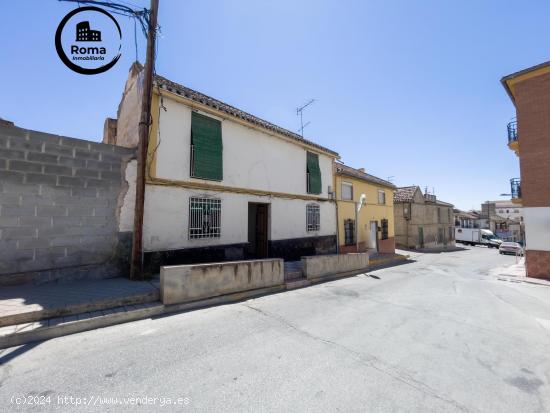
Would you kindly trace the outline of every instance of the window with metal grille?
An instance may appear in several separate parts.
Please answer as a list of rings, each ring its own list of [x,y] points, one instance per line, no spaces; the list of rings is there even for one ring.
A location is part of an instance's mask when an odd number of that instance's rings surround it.
[[[386,195],[384,190],[378,190],[378,204],[384,205],[385,204],[386,204]]]
[[[221,199],[205,198],[191,197],[189,203],[189,239],[214,238],[219,238],[221,231]]]
[[[389,227],[388,219],[382,219],[381,222],[381,239],[383,240],[388,239],[388,235]]]
[[[345,245],[355,245],[355,220],[351,219],[345,219],[344,221]]]
[[[346,182],[342,182],[341,187],[341,196],[342,200],[353,200],[353,185],[350,183]]]
[[[320,231],[320,209],[319,205],[315,204],[308,204],[306,207],[306,213],[307,231]]]

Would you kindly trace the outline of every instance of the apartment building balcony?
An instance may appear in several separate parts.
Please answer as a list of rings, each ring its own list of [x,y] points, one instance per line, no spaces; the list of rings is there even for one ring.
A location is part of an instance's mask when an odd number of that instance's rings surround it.
[[[514,178],[510,180],[511,188],[511,199],[513,203],[520,204],[522,201],[521,186],[521,182],[520,178]]]
[[[508,147],[516,153],[516,155],[519,155],[519,143],[517,125],[517,121],[513,121],[509,122],[507,126],[508,136]]]

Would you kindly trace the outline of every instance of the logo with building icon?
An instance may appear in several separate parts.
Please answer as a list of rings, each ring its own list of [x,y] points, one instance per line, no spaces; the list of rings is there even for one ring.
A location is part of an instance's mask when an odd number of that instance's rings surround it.
[[[82,21],[76,25],[76,41],[101,41],[101,31],[97,30],[91,30],[89,21]]]
[[[61,21],[55,33],[55,45],[59,58],[68,68],[77,73],[87,75],[92,75],[102,73],[113,67],[121,57],[122,39],[121,29],[115,18],[105,10],[94,6],[85,6],[70,11]]]

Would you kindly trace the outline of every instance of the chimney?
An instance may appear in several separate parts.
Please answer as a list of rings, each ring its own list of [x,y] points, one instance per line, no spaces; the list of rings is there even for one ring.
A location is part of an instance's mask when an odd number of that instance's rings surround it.
[[[365,168],[358,168],[357,170],[360,172],[365,173]]]

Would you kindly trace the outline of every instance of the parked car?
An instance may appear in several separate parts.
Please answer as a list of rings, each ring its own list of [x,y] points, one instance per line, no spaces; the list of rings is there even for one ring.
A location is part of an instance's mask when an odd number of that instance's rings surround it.
[[[499,253],[502,254],[512,254],[523,255],[524,251],[523,252],[523,248],[519,243],[515,242],[502,242],[499,248]]]

